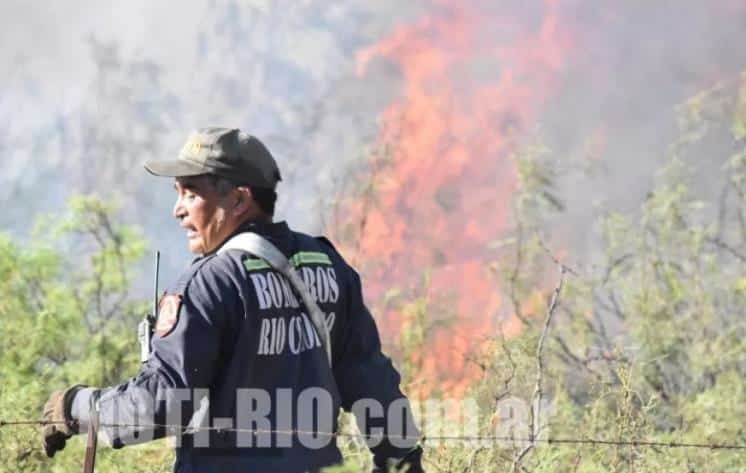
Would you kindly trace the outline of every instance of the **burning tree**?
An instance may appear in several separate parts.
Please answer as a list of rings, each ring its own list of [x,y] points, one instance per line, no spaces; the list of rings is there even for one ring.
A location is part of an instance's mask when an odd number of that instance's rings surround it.
[[[564,240],[571,215],[561,188],[569,161],[530,136],[542,135],[528,128],[562,79],[564,56],[574,49],[574,35],[557,20],[557,2],[547,2],[543,20],[521,31],[513,49],[503,47],[498,61],[502,74],[483,83],[466,81],[458,74],[486,57],[478,40],[485,17],[474,16],[468,6],[441,5],[443,10],[405,28],[360,55],[361,69],[380,56],[397,65],[403,84],[402,97],[385,111],[379,145],[358,177],[356,190],[340,207],[335,229],[347,252],[359,261],[370,288],[368,295],[384,322],[384,334],[401,360],[408,392],[418,397],[478,398],[481,434],[492,437],[500,421],[499,402],[516,396],[528,403],[526,425],[513,436],[522,440],[509,446],[435,446],[427,451],[431,468],[447,471],[638,471],[735,468],[744,458],[737,452],[643,447],[637,441],[742,444],[744,436],[732,419],[743,411],[723,395],[743,399],[744,393],[744,303],[744,119],[741,80],[730,79],[679,106],[680,130],[642,206],[625,210],[606,208],[582,222],[596,243],[575,254],[575,242]],[[595,168],[606,143],[603,130],[590,138],[584,172]],[[543,442],[551,438],[607,442],[547,447]],[[556,266],[564,267],[564,289],[553,299]],[[704,155],[723,166],[720,173],[702,172]],[[704,425],[704,407],[716,405],[720,413]],[[551,401],[551,409],[542,408],[542,401]]]

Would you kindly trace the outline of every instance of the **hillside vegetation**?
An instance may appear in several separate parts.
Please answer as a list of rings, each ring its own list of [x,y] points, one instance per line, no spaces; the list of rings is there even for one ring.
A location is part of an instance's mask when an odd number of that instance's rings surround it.
[[[556,157],[546,146],[528,145],[514,156],[520,181],[514,204],[514,233],[495,237],[494,269],[502,274],[504,292],[522,326],[517,335],[490,334],[490,342],[479,346],[472,357],[482,373],[470,389],[474,417],[445,421],[473,425],[479,435],[513,437],[515,441],[442,441],[425,438],[425,467],[430,471],[521,471],[542,472],[657,471],[738,472],[746,465],[746,450],[736,450],[634,445],[638,441],[746,445],[746,163],[746,88],[731,84],[705,91],[680,107],[680,138],[671,145],[655,183],[644,203],[635,212],[621,213],[608,208],[592,229],[602,244],[587,254],[573,256],[571,265],[556,248],[551,232],[562,223],[562,196],[554,189]],[[0,235],[0,416],[2,420],[37,419],[49,391],[80,382],[98,386],[118,383],[135,373],[139,365],[135,327],[150,302],[133,299],[127,291],[135,278],[149,277],[130,270],[149,253],[139,229],[119,224],[115,208],[93,196],[72,199],[67,216],[41,219],[34,241],[23,244]],[[44,458],[36,428],[24,426],[0,427],[1,472],[64,472],[80,470],[84,453],[83,438],[76,439],[52,461]],[[427,354],[427,340],[435,331],[449,328],[430,326],[428,300],[414,298],[405,304],[406,323],[395,350],[406,384],[414,378],[418,359]],[[104,472],[169,472],[174,457],[166,440],[118,451],[101,449],[97,467]],[[360,440],[342,438],[348,464],[335,470],[355,472],[371,463]],[[702,187],[697,169],[722,163],[719,182]],[[524,401],[527,422],[514,422],[517,409],[505,414],[505,400]],[[548,443],[552,439],[593,439],[613,442],[609,444]],[[437,419],[423,419],[424,433],[436,432]],[[344,429],[352,431],[352,423],[345,418]]]

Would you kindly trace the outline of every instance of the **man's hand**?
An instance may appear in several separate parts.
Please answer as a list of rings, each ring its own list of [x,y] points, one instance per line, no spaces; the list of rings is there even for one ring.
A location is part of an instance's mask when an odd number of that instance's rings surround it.
[[[71,406],[76,393],[86,386],[80,385],[75,385],[65,390],[53,392],[44,406],[43,413],[43,420],[49,423],[42,426],[41,431],[43,445],[46,455],[51,459],[57,451],[64,449],[67,439],[78,433],[78,428],[77,421],[71,418]]]
[[[375,465],[373,469],[372,473],[382,473],[390,471],[400,471],[408,473],[422,473],[424,472],[421,461],[422,453],[422,448],[417,446],[411,450],[402,458],[388,458],[383,462],[374,460]]]

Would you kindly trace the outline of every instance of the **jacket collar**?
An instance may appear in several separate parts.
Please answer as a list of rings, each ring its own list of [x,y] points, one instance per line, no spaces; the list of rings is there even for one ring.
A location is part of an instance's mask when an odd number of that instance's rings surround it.
[[[289,233],[289,227],[285,221],[275,222],[268,218],[249,220],[243,223],[211,252],[199,256],[192,262],[195,262],[203,258],[214,254],[229,240],[234,236],[240,233],[247,232],[253,232],[272,240],[282,240],[284,236]]]

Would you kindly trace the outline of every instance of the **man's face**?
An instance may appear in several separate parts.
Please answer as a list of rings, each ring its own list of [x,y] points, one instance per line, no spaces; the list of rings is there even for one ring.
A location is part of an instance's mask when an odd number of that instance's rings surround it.
[[[235,229],[235,222],[231,219],[228,204],[231,199],[231,192],[221,197],[212,184],[207,176],[195,176],[193,177],[180,177],[175,179],[174,187],[177,193],[177,199],[173,211],[173,215],[180,223],[181,227],[186,230],[189,249],[193,254],[205,254],[214,251]]]

